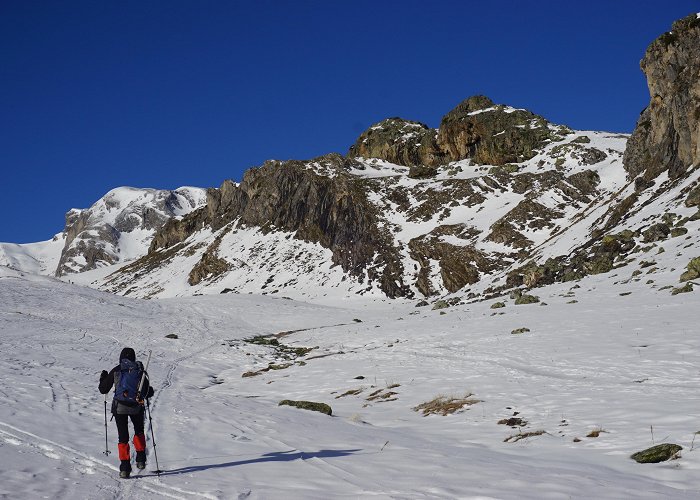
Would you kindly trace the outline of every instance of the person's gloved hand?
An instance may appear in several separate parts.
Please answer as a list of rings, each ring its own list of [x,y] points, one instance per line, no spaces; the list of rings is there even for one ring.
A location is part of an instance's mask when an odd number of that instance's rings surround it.
[[[154,394],[154,392],[153,388],[149,386],[148,393],[146,396],[146,400],[147,399],[151,398]]]
[[[100,377],[100,381],[104,380],[108,375],[108,372],[106,370],[102,370]]]

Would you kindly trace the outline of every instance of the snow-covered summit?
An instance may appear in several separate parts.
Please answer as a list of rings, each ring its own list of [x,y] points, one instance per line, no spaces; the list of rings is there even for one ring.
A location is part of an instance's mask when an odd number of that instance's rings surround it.
[[[110,191],[86,209],[71,209],[66,214],[66,224],[64,230],[49,241],[27,244],[0,243],[0,264],[24,271],[41,274],[66,275],[117,263],[123,263],[140,257],[146,254],[153,236],[169,219],[181,217],[206,204],[206,189],[185,186],[174,190],[162,190],[147,188],[119,187]]]

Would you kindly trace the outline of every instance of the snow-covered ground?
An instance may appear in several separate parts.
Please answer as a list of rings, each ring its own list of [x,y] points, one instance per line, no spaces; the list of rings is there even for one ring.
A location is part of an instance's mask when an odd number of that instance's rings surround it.
[[[700,429],[700,338],[697,334],[700,314],[695,293],[673,295],[613,272],[535,290],[546,305],[515,305],[507,298],[505,308],[491,309],[491,301],[435,311],[402,303],[351,302],[328,307],[267,296],[230,294],[154,300],[131,299],[0,267],[0,398],[0,498],[519,498],[700,498],[700,456],[693,438]],[[156,392],[152,405],[159,463],[164,474],[154,476],[155,459],[148,429],[149,465],[139,478],[118,480],[115,423],[108,422],[110,456],[104,456],[104,400],[96,389],[100,370],[113,367],[123,346],[133,346],[140,358],[153,349],[150,371]],[[628,456],[653,444],[669,441],[684,446],[681,459],[654,465],[639,465]],[[479,401],[454,414],[423,416],[412,408],[439,395],[463,397]],[[277,338],[285,346],[315,348],[294,361],[276,358],[272,347],[247,343],[241,339],[293,331]],[[333,416],[277,405],[283,399],[318,401],[332,405]],[[680,269],[655,276],[657,287],[676,283]],[[241,374],[291,362],[292,366],[245,378]],[[497,423],[514,415],[526,421],[518,429]],[[504,443],[509,436],[539,431],[543,434]],[[531,331],[514,336],[510,331],[523,326]],[[597,429],[599,437],[585,437]]]
[[[31,273],[49,275],[54,273],[60,259],[61,253],[65,245],[65,238],[63,233],[59,233],[50,240],[40,242],[24,244],[6,243],[0,243],[0,265],[9,267]]]

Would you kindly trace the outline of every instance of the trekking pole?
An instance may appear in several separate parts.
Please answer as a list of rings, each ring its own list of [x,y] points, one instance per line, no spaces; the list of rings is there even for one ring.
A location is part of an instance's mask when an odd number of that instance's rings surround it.
[[[105,449],[104,453],[107,457],[110,453],[110,451],[108,448],[108,433],[107,426],[108,428],[107,421],[107,394],[105,394],[104,397],[104,414],[105,436]]]
[[[151,433],[153,446],[154,455],[156,463],[156,470],[154,471],[158,476],[163,472],[159,468],[157,455],[156,444],[153,427],[152,419],[150,411],[150,397],[146,401],[146,405],[149,419],[150,423],[149,425]]]

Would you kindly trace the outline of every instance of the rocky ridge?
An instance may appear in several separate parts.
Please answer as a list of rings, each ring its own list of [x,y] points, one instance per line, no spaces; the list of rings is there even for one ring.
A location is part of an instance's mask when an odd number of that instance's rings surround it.
[[[661,265],[674,269],[686,268],[688,256],[697,243],[700,226],[700,171],[698,165],[697,79],[692,78],[700,66],[698,17],[693,15],[674,24],[673,31],[652,42],[642,62],[652,96],[631,137],[623,134],[573,130],[528,111],[496,103],[484,96],[469,97],[445,115],[437,129],[402,118],[389,118],[370,127],[352,144],[347,155],[331,154],[305,161],[270,161],[246,172],[240,184],[225,180],[219,188],[206,190],[206,203],[185,216],[168,218],[150,238],[148,254],[93,284],[118,294],[148,297],[233,292],[267,293],[302,298],[362,295],[395,298],[440,298],[445,305],[499,295],[515,288],[517,293],[558,281],[572,281],[637,265],[651,273],[658,269],[649,253],[673,251],[676,261],[666,257]],[[111,262],[103,248],[84,246],[79,253],[86,262],[82,269]],[[112,225],[96,229],[100,241],[113,241]],[[84,231],[79,213],[69,223],[76,233]],[[628,279],[641,280],[638,268]]]
[[[488,279],[531,256],[531,251],[558,232],[562,232],[585,207],[600,204],[622,184],[600,183],[612,168],[620,169],[626,136],[593,132],[576,132],[566,127],[545,122],[548,132],[539,149],[529,151],[522,162],[499,165],[479,165],[469,158],[432,167],[432,175],[417,177],[411,175],[411,167],[390,163],[382,158],[345,157],[333,154],[307,161],[272,161],[246,172],[240,185],[226,180],[219,189],[208,189],[206,206],[180,219],[169,221],[154,237],[147,257],[112,275],[102,286],[114,292],[158,297],[172,293],[172,280],[178,281],[176,294],[223,290],[294,294],[300,283],[288,269],[299,265],[300,253],[326,259],[323,249],[328,250],[333,273],[319,276],[319,281],[348,293],[375,294],[391,297],[430,297],[459,291]],[[300,252],[282,261],[270,254],[262,263],[254,247],[241,250],[241,239],[252,237],[260,244],[281,235]],[[312,274],[321,264],[320,260],[302,262]],[[529,137],[531,129],[516,127]],[[188,268],[188,275],[173,269]]]

